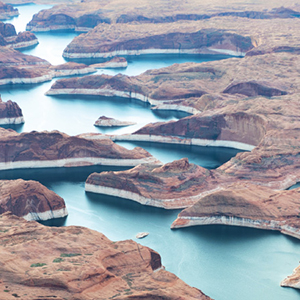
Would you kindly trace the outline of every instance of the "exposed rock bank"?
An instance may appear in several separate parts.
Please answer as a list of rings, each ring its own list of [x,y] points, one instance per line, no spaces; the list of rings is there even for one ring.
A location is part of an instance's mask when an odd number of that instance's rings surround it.
[[[65,217],[68,213],[63,199],[53,192],[48,189],[37,181],[25,181],[21,179],[16,180],[0,180],[0,214],[10,211],[15,215],[23,218],[27,220],[46,220]]]
[[[35,222],[28,222],[10,214],[0,215],[0,224],[1,228],[0,237],[1,260],[0,267],[1,279],[5,287],[0,292],[0,298],[5,299],[19,297],[23,300],[40,299],[80,299],[84,300],[101,299],[197,299],[207,300],[211,299],[197,289],[190,287],[173,274],[166,271],[162,268],[160,255],[148,247],[142,246],[130,240],[117,242],[112,242],[102,234],[86,228],[77,226],[61,227],[47,227]]]
[[[134,166],[143,163],[159,163],[159,161],[152,156],[145,150],[137,147],[132,151],[115,144],[109,140],[93,141],[78,137],[65,134],[57,131],[47,132],[48,131],[24,133],[19,134],[12,130],[7,130],[0,128],[0,169],[3,170],[9,169],[28,168],[61,167],[73,167],[78,166],[101,165],[126,166]]]
[[[8,102],[3,102],[0,96],[0,123],[1,125],[6,124],[19,124],[24,123],[24,120],[22,112],[20,108],[17,103],[13,102],[10,100],[6,101]]]
[[[105,116],[102,116],[98,118],[94,125],[100,127],[117,127],[128,126],[136,124],[135,122],[125,121],[117,120],[113,118],[109,118]]]

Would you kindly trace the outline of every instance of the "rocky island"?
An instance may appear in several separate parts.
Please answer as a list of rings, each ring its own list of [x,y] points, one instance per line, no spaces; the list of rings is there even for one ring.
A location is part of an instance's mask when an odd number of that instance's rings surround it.
[[[117,120],[113,118],[111,118],[104,116],[102,116],[98,118],[95,123],[94,126],[103,127],[117,127],[128,126],[136,124],[135,122],[125,121]]]
[[[22,112],[22,111],[18,105],[18,104],[10,100],[6,101],[8,102],[3,102],[0,96],[0,125],[9,124],[19,124],[24,123],[24,118]]]
[[[35,222],[29,222],[7,213],[0,216],[1,280],[3,287],[0,291],[0,299],[20,298],[24,300],[39,299],[80,299],[84,300],[99,299],[194,299],[207,300],[211,299],[203,294],[200,290],[190,287],[173,274],[167,271],[162,267],[160,255],[156,252],[131,240],[113,242],[100,233],[80,226],[58,227],[47,227]]]
[[[10,211],[12,213],[17,216],[22,217],[27,220],[46,220],[65,217],[68,213],[63,199],[53,192],[48,189],[37,181],[25,181],[21,179],[16,180],[0,180],[0,214]]]
[[[7,130],[0,128],[0,170],[16,169],[23,168],[67,167],[98,165],[127,166],[134,166],[143,163],[159,163],[159,161],[149,154],[146,150],[137,147],[132,150],[128,150],[114,143],[109,139],[98,141],[93,141],[78,137],[65,134],[57,131],[47,132],[32,132],[19,134],[12,130]]]

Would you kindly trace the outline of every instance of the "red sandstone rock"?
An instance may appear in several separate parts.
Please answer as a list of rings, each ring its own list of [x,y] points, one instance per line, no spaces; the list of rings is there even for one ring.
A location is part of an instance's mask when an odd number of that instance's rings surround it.
[[[142,246],[131,240],[116,242],[112,242],[102,234],[86,228],[76,226],[64,227],[46,227],[35,222],[29,222],[8,214],[0,215],[0,248],[1,252],[0,265],[0,279],[5,288],[0,290],[0,299],[8,299],[18,297],[23,300],[42,299],[79,299],[83,300],[102,299],[160,299],[172,300],[195,299],[210,300],[202,292],[195,288],[190,287],[174,275],[161,268],[161,260],[159,254],[148,247]]]
[[[114,127],[127,126],[136,124],[135,122],[123,121],[117,120],[113,118],[109,118],[105,116],[100,116],[96,121],[94,125],[96,126],[103,127]]]
[[[269,188],[250,184],[235,183],[228,186],[222,187],[218,190],[207,195],[200,197],[196,203],[179,213],[178,217],[172,224],[171,228],[176,228],[199,225],[220,224],[250,227],[263,229],[278,230],[285,234],[291,235],[300,239],[300,210],[299,206],[300,200],[299,196],[300,190],[299,188],[287,191],[275,191]]]
[[[21,179],[16,180],[0,180],[0,213],[8,212],[9,211],[18,216],[23,217],[28,220],[46,220],[56,218],[64,217],[67,215],[67,211],[64,200],[56,194],[38,182],[34,181],[25,181]]]
[[[47,132],[34,132],[18,134],[11,130],[0,129],[0,169],[30,168],[41,167],[63,167],[72,166],[95,165],[99,164],[121,166],[132,166],[144,162],[159,162],[142,148],[136,148],[132,150],[128,150],[118,145],[107,139],[99,141],[93,141],[78,137],[65,134],[57,131]]]
[[[281,283],[281,286],[288,287],[297,288],[295,289],[300,289],[300,266],[298,266],[298,267],[294,269],[293,274],[284,279]]]
[[[17,103],[13,102],[10,100],[6,101],[8,102],[3,102],[0,96],[0,124],[22,123],[24,123],[24,121],[21,109],[20,108]]]

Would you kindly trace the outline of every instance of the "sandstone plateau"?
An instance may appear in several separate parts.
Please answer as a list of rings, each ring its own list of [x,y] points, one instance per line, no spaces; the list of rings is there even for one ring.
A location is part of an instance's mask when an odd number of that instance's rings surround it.
[[[145,150],[137,147],[132,150],[128,150],[114,143],[108,139],[99,141],[93,141],[78,137],[65,134],[57,131],[47,132],[32,132],[19,134],[12,130],[7,130],[0,128],[0,170],[24,168],[66,167],[97,165],[130,166],[134,166],[141,163],[159,163],[159,161],[152,156]]]
[[[284,2],[285,7],[282,7],[282,1],[276,0],[266,2],[261,0],[255,2],[250,4],[241,2],[234,0],[227,1],[225,6],[222,0],[205,1],[200,3],[196,0],[182,1],[174,0],[163,1],[159,0],[149,1],[150,0],[134,1],[107,0],[100,3],[96,1],[82,1],[79,3],[58,5],[46,10],[40,12],[34,16],[27,26],[27,30],[36,31],[40,31],[59,30],[64,29],[80,31],[86,31],[100,24],[125,23],[133,22],[148,23],[169,23],[180,20],[199,20],[217,17],[235,16],[245,18],[263,19],[282,18],[293,18],[299,16],[300,9],[294,1],[289,0]]]
[[[22,112],[20,108],[17,103],[13,102],[10,100],[6,101],[8,102],[3,102],[0,96],[0,124],[19,124],[24,123],[24,120]]]
[[[79,299],[84,300],[99,299],[164,299],[168,300],[179,299],[198,299],[207,300],[211,299],[197,289],[190,287],[173,274],[166,271],[162,268],[160,255],[156,252],[131,240],[112,242],[102,234],[86,228],[76,226],[62,227],[46,227],[34,221],[29,222],[7,213],[0,216],[0,222],[1,230],[0,235],[1,263],[0,278],[1,282],[0,299],[14,299],[18,297],[23,300],[42,299]]]
[[[64,217],[68,215],[64,200],[56,194],[48,189],[37,181],[25,181],[21,179],[16,180],[0,180],[0,213],[8,212],[9,211],[17,216],[22,217],[27,220],[46,220]]]

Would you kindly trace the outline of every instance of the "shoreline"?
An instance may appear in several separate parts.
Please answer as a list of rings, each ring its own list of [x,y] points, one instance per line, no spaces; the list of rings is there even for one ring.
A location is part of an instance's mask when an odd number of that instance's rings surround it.
[[[89,157],[75,158],[69,158],[53,160],[25,161],[0,162],[0,170],[24,169],[41,168],[72,167],[89,166],[93,165],[116,166],[120,166],[129,167],[144,163],[148,163],[161,164],[154,156],[147,157],[138,159],[117,159]]]
[[[21,124],[25,123],[24,117],[22,116],[18,116],[20,117],[3,118],[0,118],[0,125],[15,124]]]
[[[271,230],[278,231],[283,234],[288,235],[300,239],[300,229],[286,225],[285,221],[263,220],[254,220],[246,218],[231,217],[225,216],[220,216],[216,217],[212,216],[213,217],[179,217],[172,223],[171,228],[172,229],[195,226],[210,225],[225,225],[241,227],[246,227],[267,230]],[[176,224],[178,221],[178,225]]]
[[[31,84],[44,82],[53,80],[53,76],[49,74],[41,76],[30,78],[10,78],[0,79],[0,85],[15,84]]]
[[[190,206],[198,200],[198,198],[210,193],[216,191],[220,189],[219,187],[212,190],[201,193],[193,196],[177,198],[173,199],[160,199],[148,198],[138,194],[128,191],[104,186],[94,185],[96,184],[85,183],[85,191],[93,193],[106,195],[118,197],[123,199],[137,202],[143,205],[162,208],[167,209],[181,209],[186,208]]]
[[[236,57],[245,56],[246,54],[245,52],[226,49],[204,48],[196,48],[192,49],[152,49],[130,50],[116,50],[108,52],[104,52],[76,53],[72,52],[70,53],[63,51],[63,57],[66,58],[108,58],[118,56],[135,56],[151,54],[188,54],[218,55],[222,54]]]
[[[242,150],[249,151],[253,150],[256,146],[240,142],[233,141],[217,140],[198,139],[194,139],[175,137],[171,137],[156,135],[131,134],[117,135],[103,135],[99,134],[91,135],[84,135],[83,133],[82,137],[89,139],[103,139],[108,138],[115,142],[118,141],[128,141],[147,142],[151,142],[173,144],[178,144],[192,146],[204,146],[219,147],[232,148]]]
[[[31,212],[26,215],[22,216],[25,220],[30,221],[34,221],[32,220],[39,221],[44,221],[53,219],[66,217],[68,214],[67,208],[65,207],[57,210],[48,210],[44,212]]]

